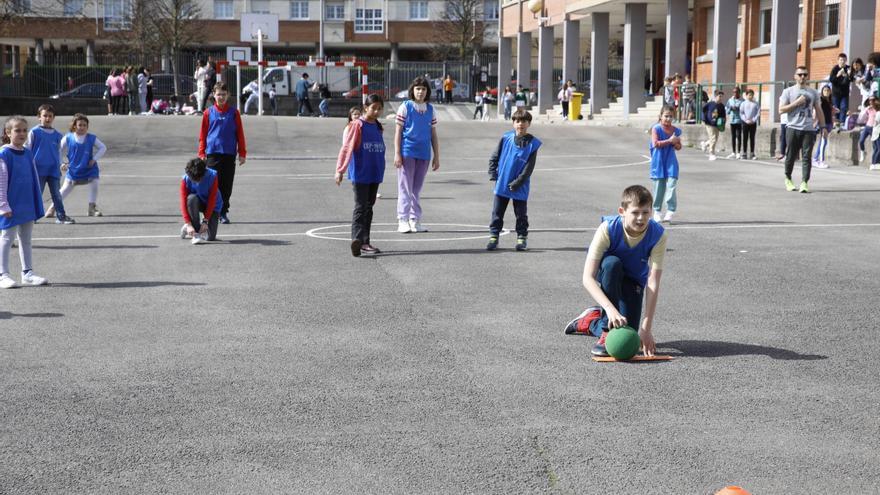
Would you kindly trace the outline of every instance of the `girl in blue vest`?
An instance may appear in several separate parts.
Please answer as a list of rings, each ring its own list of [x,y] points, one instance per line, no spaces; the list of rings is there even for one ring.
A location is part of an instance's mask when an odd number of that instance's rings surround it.
[[[66,198],[76,185],[88,184],[89,188],[88,199],[88,216],[102,217],[102,213],[96,206],[98,192],[99,178],[99,169],[98,162],[106,152],[106,146],[93,134],[88,133],[89,121],[85,114],[76,113],[70,127],[70,131],[61,141],[61,154],[67,157],[67,170],[64,184],[60,191],[62,199]]]
[[[33,153],[39,179],[41,191],[45,190],[45,186],[48,184],[53,206],[46,213],[46,218],[56,216],[56,224],[74,224],[74,220],[66,215],[60,192],[60,168],[61,164],[60,149],[62,134],[52,127],[55,116],[54,108],[50,105],[44,104],[39,107],[38,114],[40,125],[31,129],[26,146]]]
[[[517,241],[516,250],[523,251],[527,249],[528,224],[527,207],[531,175],[535,165],[537,152],[542,142],[527,132],[531,122],[531,114],[523,109],[517,109],[512,116],[514,130],[506,133],[501,139],[496,150],[490,159],[489,171],[490,179],[496,182],[494,190],[495,195],[490,230],[490,239],[486,249],[491,251],[497,249],[499,236],[503,228],[503,219],[509,203],[512,199],[516,218]]]
[[[25,285],[45,285],[48,281],[32,272],[32,248],[31,241],[34,222],[43,216],[44,212],[38,177],[31,151],[25,147],[28,135],[28,125],[26,120],[19,116],[13,116],[5,122],[2,139],[3,146],[0,150],[0,288],[11,288],[16,286],[16,282],[12,279],[9,269],[9,257],[14,237],[17,237],[22,271],[21,283]]]
[[[651,218],[652,196],[645,186],[633,185],[623,191],[618,215],[604,217],[589,246],[582,279],[586,290],[599,306],[589,307],[566,326],[565,333],[591,334],[600,338],[592,350],[593,355],[606,357],[605,339],[611,329],[623,326],[637,326],[644,355],[653,356],[656,348],[652,332],[667,241],[667,237],[663,227]],[[645,310],[642,317],[643,302]]]
[[[439,170],[439,143],[436,131],[436,118],[433,107],[430,103],[430,84],[426,79],[419,77],[414,80],[409,88],[409,99],[399,106],[396,118],[395,147],[394,165],[398,170],[398,201],[397,214],[399,223],[398,232],[403,233],[428,231],[421,224],[422,211],[420,203],[420,193],[428,170],[429,160],[433,171]]]
[[[672,125],[675,112],[674,108],[665,105],[661,111],[659,122],[652,127],[650,148],[651,161],[650,177],[654,186],[653,218],[655,222],[671,221],[677,207],[676,189],[679,173],[679,165],[675,151],[681,149],[680,130]],[[661,212],[665,202],[667,210],[665,217],[661,217]]]
[[[378,119],[384,106],[382,98],[373,93],[366,98],[363,116],[359,119],[353,121],[347,130],[346,139],[340,150],[337,162],[335,177],[336,185],[340,184],[346,171],[353,187],[355,199],[355,204],[353,212],[351,252],[356,258],[362,254],[376,254],[381,251],[370,243],[370,232],[377,190],[384,177],[385,161],[385,146],[382,134],[382,126]]]

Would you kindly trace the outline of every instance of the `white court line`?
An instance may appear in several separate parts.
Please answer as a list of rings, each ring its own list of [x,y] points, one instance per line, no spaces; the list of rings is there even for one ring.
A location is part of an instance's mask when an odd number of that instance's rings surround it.
[[[540,155],[542,160],[552,159],[573,158],[605,158],[635,156],[646,156],[635,152],[631,153],[603,154],[557,154],[553,155],[545,154]],[[257,157],[248,157],[248,161],[282,161],[286,160],[295,161],[329,161],[336,162],[337,156],[308,157],[304,158],[273,156],[261,158]],[[154,165],[157,160],[140,160],[115,159],[101,161],[108,166],[119,165],[146,164]],[[444,161],[486,161],[487,157],[476,157],[472,156],[458,157],[451,157],[445,155]],[[167,161],[181,161],[182,164],[191,157],[187,155],[164,160]]]
[[[669,225],[663,227],[670,230],[714,230],[784,228],[853,228],[880,227],[880,223],[855,223],[853,224],[748,224],[726,225]],[[304,236],[323,239],[345,240],[341,238],[329,237],[333,235],[344,235],[348,232],[331,233],[328,235],[315,235],[315,230],[324,229],[350,227],[350,224],[341,224],[332,226],[322,227],[304,232],[286,233],[223,234],[221,238],[255,238]],[[34,238],[33,241],[78,241],[101,240],[131,240],[180,238],[179,234],[172,235],[105,236],[79,237]],[[595,227],[566,227],[564,228],[530,228],[529,232],[556,232],[560,231],[581,232],[595,231]],[[396,242],[400,241],[405,242],[453,240],[466,240],[462,238],[440,239],[418,238],[411,234],[406,239],[390,240]],[[433,225],[463,225],[461,224],[423,224],[429,227]],[[455,232],[468,233],[481,231],[459,230]],[[487,234],[469,238],[470,239],[486,238]],[[380,231],[384,233],[396,233],[396,231]],[[483,227],[472,225],[463,224],[469,227]],[[505,228],[504,235],[510,232]],[[378,225],[394,225],[392,224],[373,224]]]
[[[576,171],[585,170],[619,168],[646,164],[650,162],[650,158],[644,155],[640,155],[647,160],[620,164],[574,167],[540,168],[540,172]],[[327,179],[332,180],[332,175],[315,173],[305,173],[303,174],[239,174],[238,177],[277,178],[285,178],[293,180],[323,180]],[[103,174],[101,178],[155,178],[159,179],[170,178],[175,178],[180,179],[183,175],[140,175],[118,174]],[[442,170],[437,172],[432,172],[431,175],[481,174],[485,174],[486,170],[471,170],[449,171]],[[386,167],[386,171],[394,170],[389,167]],[[541,157],[541,159],[548,159],[552,157]]]

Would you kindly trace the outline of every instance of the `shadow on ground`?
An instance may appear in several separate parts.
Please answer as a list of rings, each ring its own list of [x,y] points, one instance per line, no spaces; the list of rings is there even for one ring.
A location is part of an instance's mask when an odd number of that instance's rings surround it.
[[[21,317],[32,318],[53,318],[66,316],[61,313],[29,313],[19,314],[8,312],[4,312],[0,311],[0,320],[7,319],[17,318]]]
[[[35,244],[34,249],[63,250],[78,250],[101,249],[109,249],[113,250],[126,249],[154,249],[159,247],[155,245],[66,245],[58,246],[36,245]]]
[[[678,341],[664,342],[657,346],[666,349],[672,349],[680,352],[671,354],[675,356],[715,358],[719,357],[757,355],[762,355],[779,360],[823,360],[829,358],[823,355],[803,354],[790,350],[758,345],[719,341],[695,340],[680,340]]]
[[[97,289],[132,288],[145,288],[171,286],[203,286],[207,284],[203,283],[178,282],[168,281],[125,281],[123,282],[89,283],[53,283],[53,287],[69,287],[74,288]]]

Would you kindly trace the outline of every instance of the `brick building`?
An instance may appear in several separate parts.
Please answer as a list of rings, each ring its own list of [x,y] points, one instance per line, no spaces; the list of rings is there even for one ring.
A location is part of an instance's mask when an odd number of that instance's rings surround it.
[[[665,75],[691,72],[696,82],[709,83],[758,82],[791,80],[796,65],[806,65],[815,79],[826,77],[841,51],[864,59],[871,51],[880,51],[880,0],[542,0],[502,0],[499,45],[499,75],[529,74],[535,61],[538,66],[538,106],[541,111],[550,108],[556,96],[551,77],[555,57],[560,57],[564,78],[578,81],[578,60],[585,54],[590,58],[590,103],[592,112],[600,112],[607,104],[609,45],[622,47],[624,115],[632,114],[645,103],[645,93],[656,91]],[[775,95],[783,85],[765,85],[770,116],[775,115]],[[507,83],[507,77],[501,77],[499,84]],[[537,36],[537,48],[531,39]]]

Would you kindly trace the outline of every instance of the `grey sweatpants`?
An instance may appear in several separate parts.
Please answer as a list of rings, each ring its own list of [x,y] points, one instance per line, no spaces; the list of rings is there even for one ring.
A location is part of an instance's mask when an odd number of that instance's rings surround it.
[[[28,222],[6,229],[0,230],[0,274],[9,274],[9,257],[14,236],[18,238],[19,251],[21,263],[22,273],[32,269],[32,233],[34,222]]]

